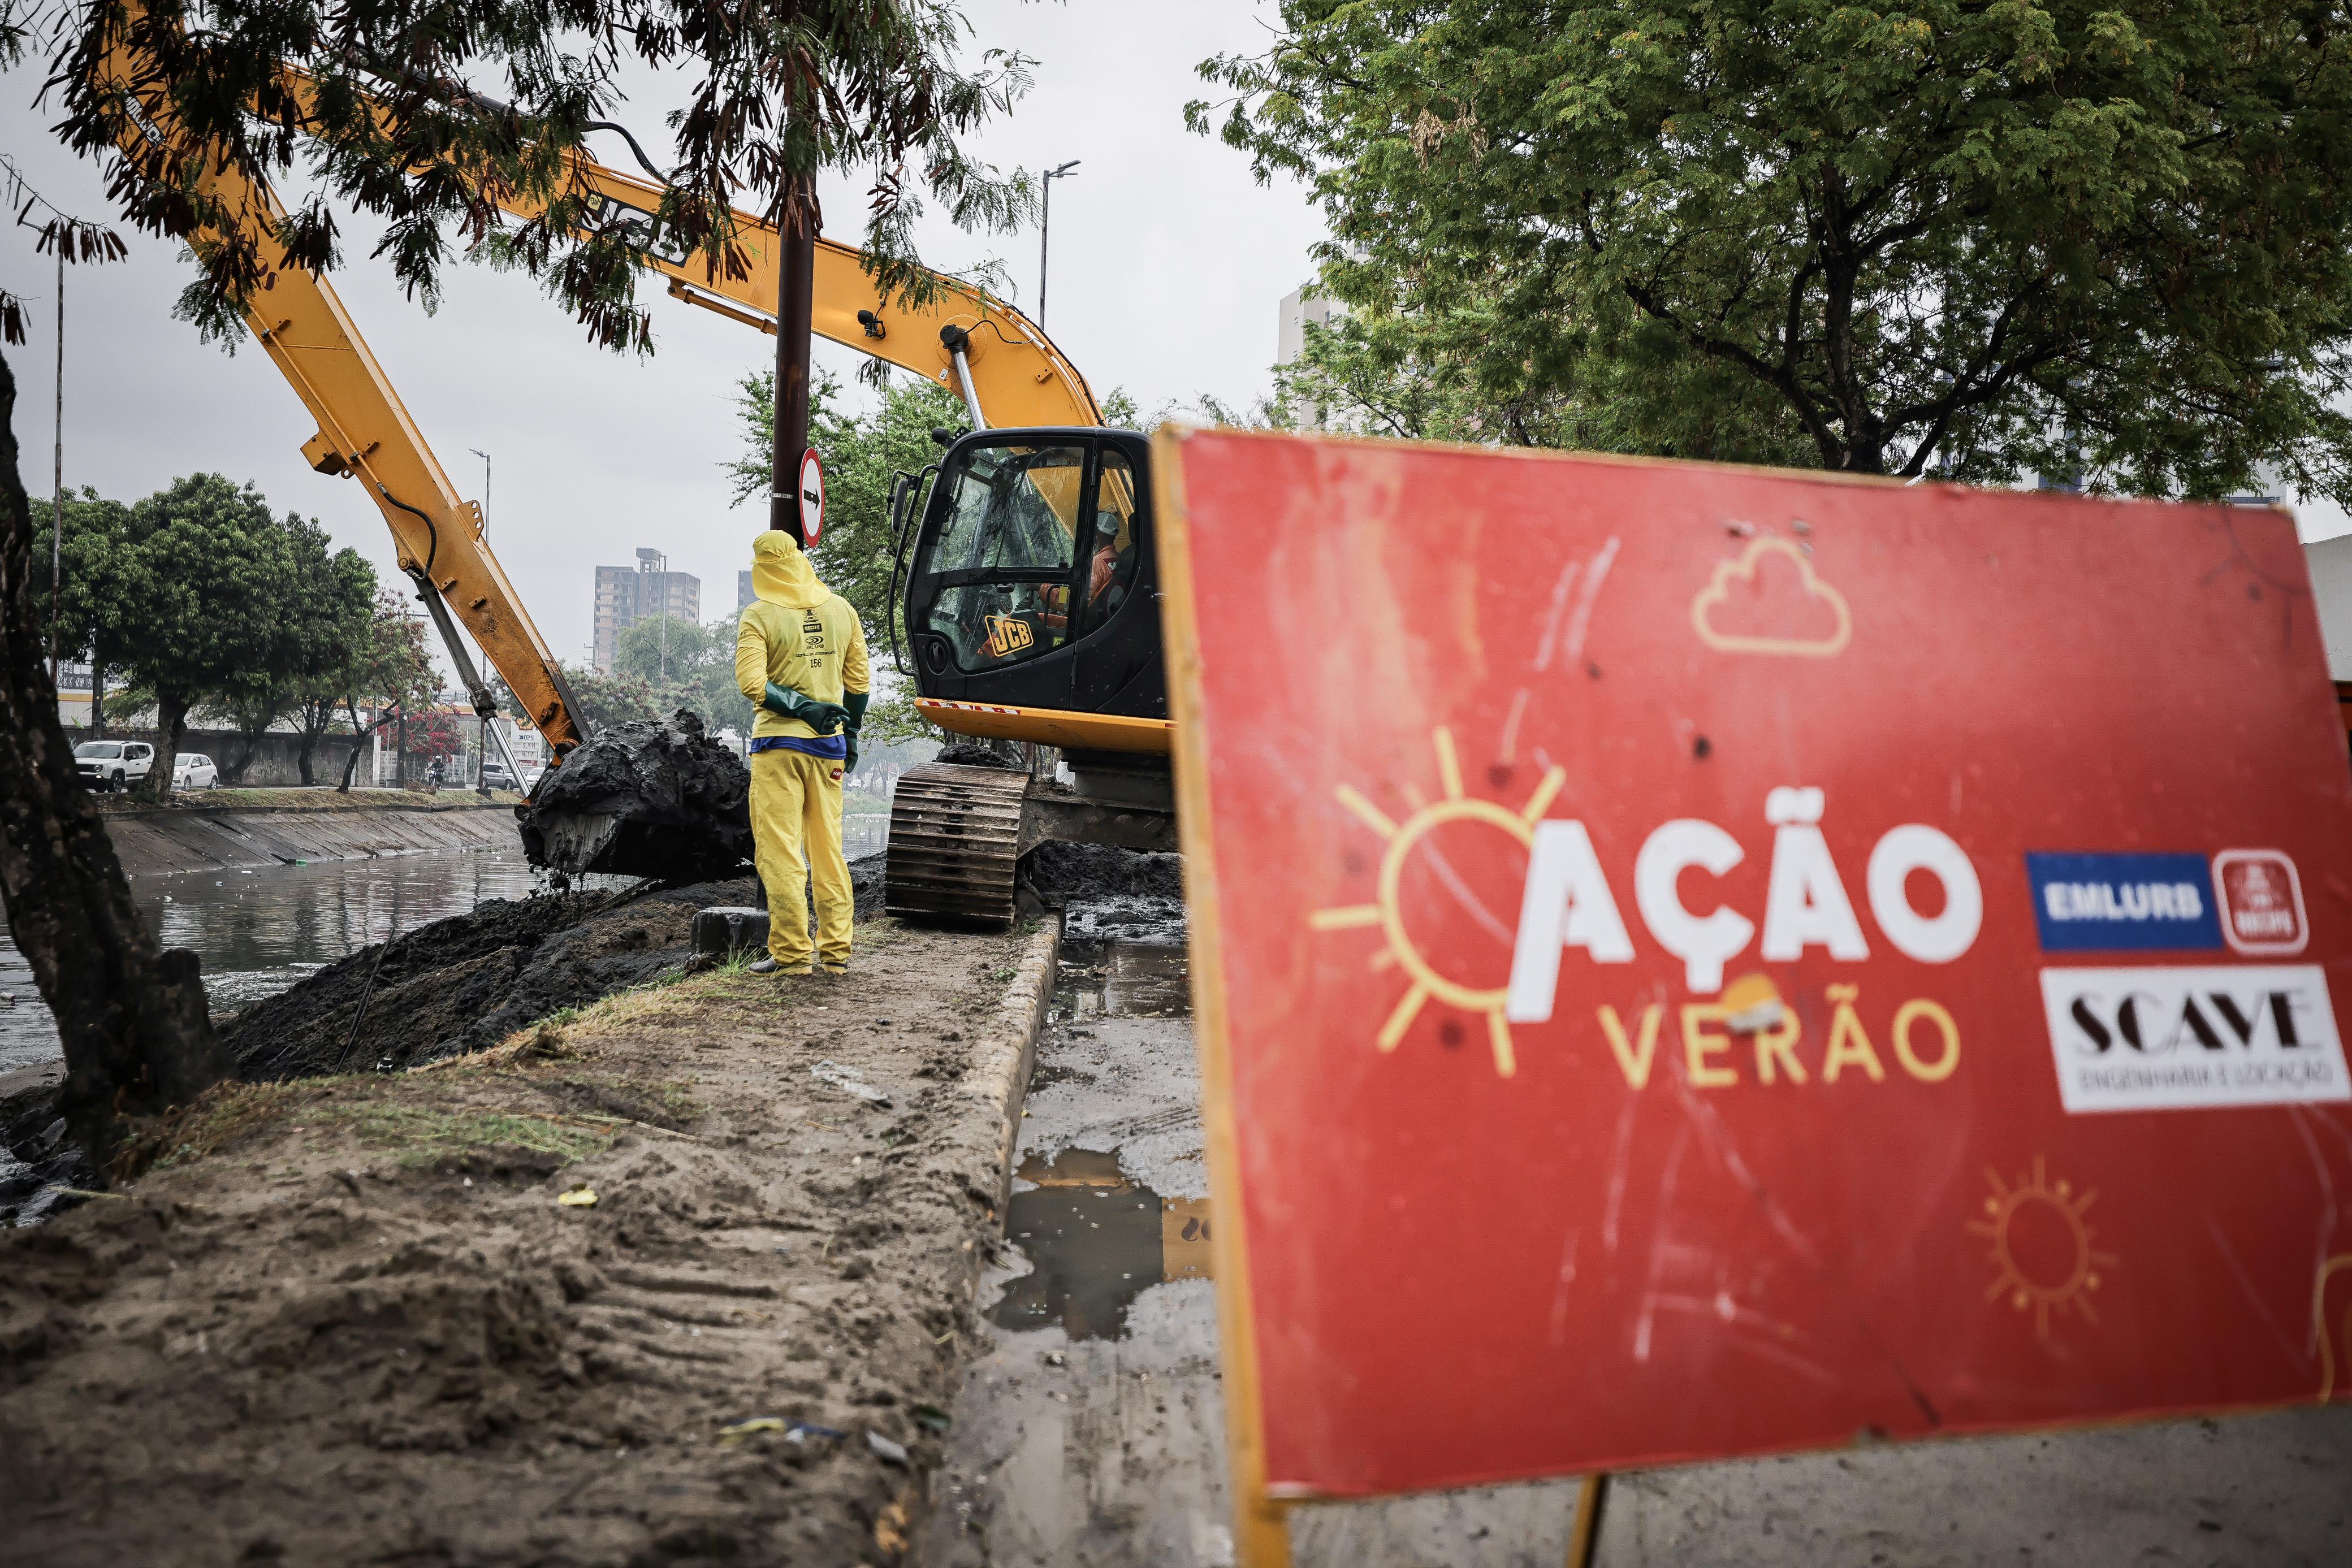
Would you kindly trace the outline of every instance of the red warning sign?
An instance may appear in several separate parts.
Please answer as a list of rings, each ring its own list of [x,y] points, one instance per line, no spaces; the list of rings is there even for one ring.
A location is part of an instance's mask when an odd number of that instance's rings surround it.
[[[1735,469],[1206,433],[1161,436],[1160,532],[1214,1172],[1232,1404],[1245,1488],[1278,1498],[1391,1492],[1852,1442],[2342,1397],[2352,1385],[2352,1094],[2342,1036],[2352,977],[2352,780],[2294,525],[2283,513],[1919,487]]]

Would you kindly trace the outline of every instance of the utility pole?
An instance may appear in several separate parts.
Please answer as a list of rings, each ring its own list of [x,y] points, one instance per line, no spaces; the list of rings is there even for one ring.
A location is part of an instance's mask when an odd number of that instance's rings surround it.
[[[57,684],[59,664],[59,619],[63,511],[62,468],[62,384],[65,361],[64,291],[66,243],[61,236],[58,242],[57,343],[54,446],[52,585],[50,639],[50,671],[53,692]],[[93,662],[92,711],[94,715],[103,695],[96,689],[98,672]]]
[[[814,176],[788,175],[780,229],[779,283],[770,529],[787,533],[797,542],[805,545],[797,491],[801,461],[809,444],[810,349],[814,237],[820,222]]]
[[[489,505],[491,476],[491,455],[479,449],[468,449],[474,455],[482,458],[485,467],[485,478],[481,504],[483,517],[483,537],[487,538],[487,520]]]
[[[1045,323],[1046,297],[1047,266],[1050,228],[1050,205],[1051,185],[1054,179],[1069,177],[1081,161],[1074,160],[1045,172],[1041,224],[1040,286],[1036,320],[1041,329]]]

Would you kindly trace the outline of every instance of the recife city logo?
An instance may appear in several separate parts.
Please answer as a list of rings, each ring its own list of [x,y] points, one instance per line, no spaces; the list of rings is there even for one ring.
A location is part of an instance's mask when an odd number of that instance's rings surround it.
[[[1593,1027],[1631,1091],[1645,1089],[1664,1048],[1692,1087],[1948,1082],[1964,1063],[1962,1028],[1944,1002],[1926,995],[1863,1006],[1859,980],[1828,984],[1811,1018],[1830,1019],[1819,1045],[1804,1040],[1801,1012],[1760,970],[1733,974],[1742,956],[1784,966],[1821,950],[1834,964],[1865,965],[1881,947],[1925,966],[1950,966],[1976,946],[1986,918],[1983,885],[1967,851],[1932,822],[1893,822],[1879,830],[1860,866],[1841,866],[1822,830],[1831,802],[1822,788],[1796,781],[1769,788],[1760,804],[1769,862],[1760,909],[1684,897],[1686,871],[1721,878],[1748,861],[1751,847],[1727,824],[1689,816],[1656,823],[1641,841],[1629,879],[1633,914],[1653,945],[1680,962],[1685,1001],[1659,1001],[1593,1009]],[[2275,850],[2229,850],[2215,853],[2029,852],[2024,856],[2045,967],[2040,977],[2062,1103],[2070,1113],[2352,1099],[2324,973],[2317,966],[2249,962],[2300,953],[2309,935],[2294,864]],[[1398,973],[1402,988],[1370,1043],[1392,1053],[1433,1003],[1460,1015],[1439,1025],[1440,1040],[1454,1046],[1475,1019],[1498,1077],[1515,1075],[1520,1052],[1513,1029],[1554,1022],[1564,965],[1575,960],[1604,974],[1638,958],[1629,912],[1583,819],[1549,816],[1568,779],[1553,765],[1519,805],[1482,799],[1465,788],[1454,735],[1442,727],[1432,737],[1440,798],[1402,787],[1411,811],[1396,819],[1350,785],[1337,787],[1336,802],[1381,841],[1375,902],[1311,911],[1316,932],[1379,931],[1374,974]],[[1843,653],[1853,632],[1850,608],[1798,544],[1765,538],[1716,568],[1692,601],[1692,622],[1703,643],[1730,656],[1822,659]],[[1764,566],[1792,567],[1817,622],[1788,634],[1717,627],[1712,613]],[[1461,943],[1426,906],[1449,902],[1511,956],[1507,976],[1465,977]],[[2092,955],[2226,955],[2239,962],[2076,967]],[[1579,643],[1593,585],[1615,554],[1615,541],[1588,566],[1587,600],[1567,622]],[[1508,862],[1525,863],[1511,925],[1497,877]],[[1524,706],[1524,692],[1505,732],[1505,758]],[[1498,786],[1513,775],[1507,762],[1488,770]],[[1536,668],[1553,654],[1549,632]]]

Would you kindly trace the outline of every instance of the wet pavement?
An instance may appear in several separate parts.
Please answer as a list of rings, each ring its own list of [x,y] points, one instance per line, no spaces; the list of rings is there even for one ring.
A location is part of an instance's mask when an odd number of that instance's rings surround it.
[[[430,853],[254,869],[151,875],[132,879],[133,894],[163,946],[188,947],[198,953],[212,1009],[223,1013],[277,992],[361,946],[446,916],[469,911],[483,900],[523,897],[535,889],[535,874],[518,849],[511,852]],[[0,1073],[55,1060],[59,1050],[56,1029],[23,957],[0,922],[0,993],[14,993],[14,1004],[0,1001]]]
[[[966,1373],[934,1490],[921,1561],[950,1568],[1137,1564],[1212,1568],[1234,1563],[1202,1129],[1180,928],[1152,927],[1150,942],[1099,938],[1118,929],[1075,911],[1053,1009],[1037,1048],[1003,1253],[982,1289],[991,1337]],[[1811,1568],[1814,1564],[2343,1564],[2352,1557],[2352,1407],[1854,1450],[1623,1475],[1611,1481],[1594,1561],[1604,1568]],[[1552,1568],[1566,1562],[1579,1484],[1571,1479],[1294,1511],[1293,1559],[1303,1568]]]

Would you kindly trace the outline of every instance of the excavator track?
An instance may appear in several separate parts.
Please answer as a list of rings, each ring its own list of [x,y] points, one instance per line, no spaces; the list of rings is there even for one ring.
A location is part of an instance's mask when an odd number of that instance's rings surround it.
[[[937,763],[912,767],[898,780],[886,862],[885,908],[889,914],[1006,925],[1013,919],[1015,873],[1022,844],[1024,806],[1030,781],[1026,772]]]

